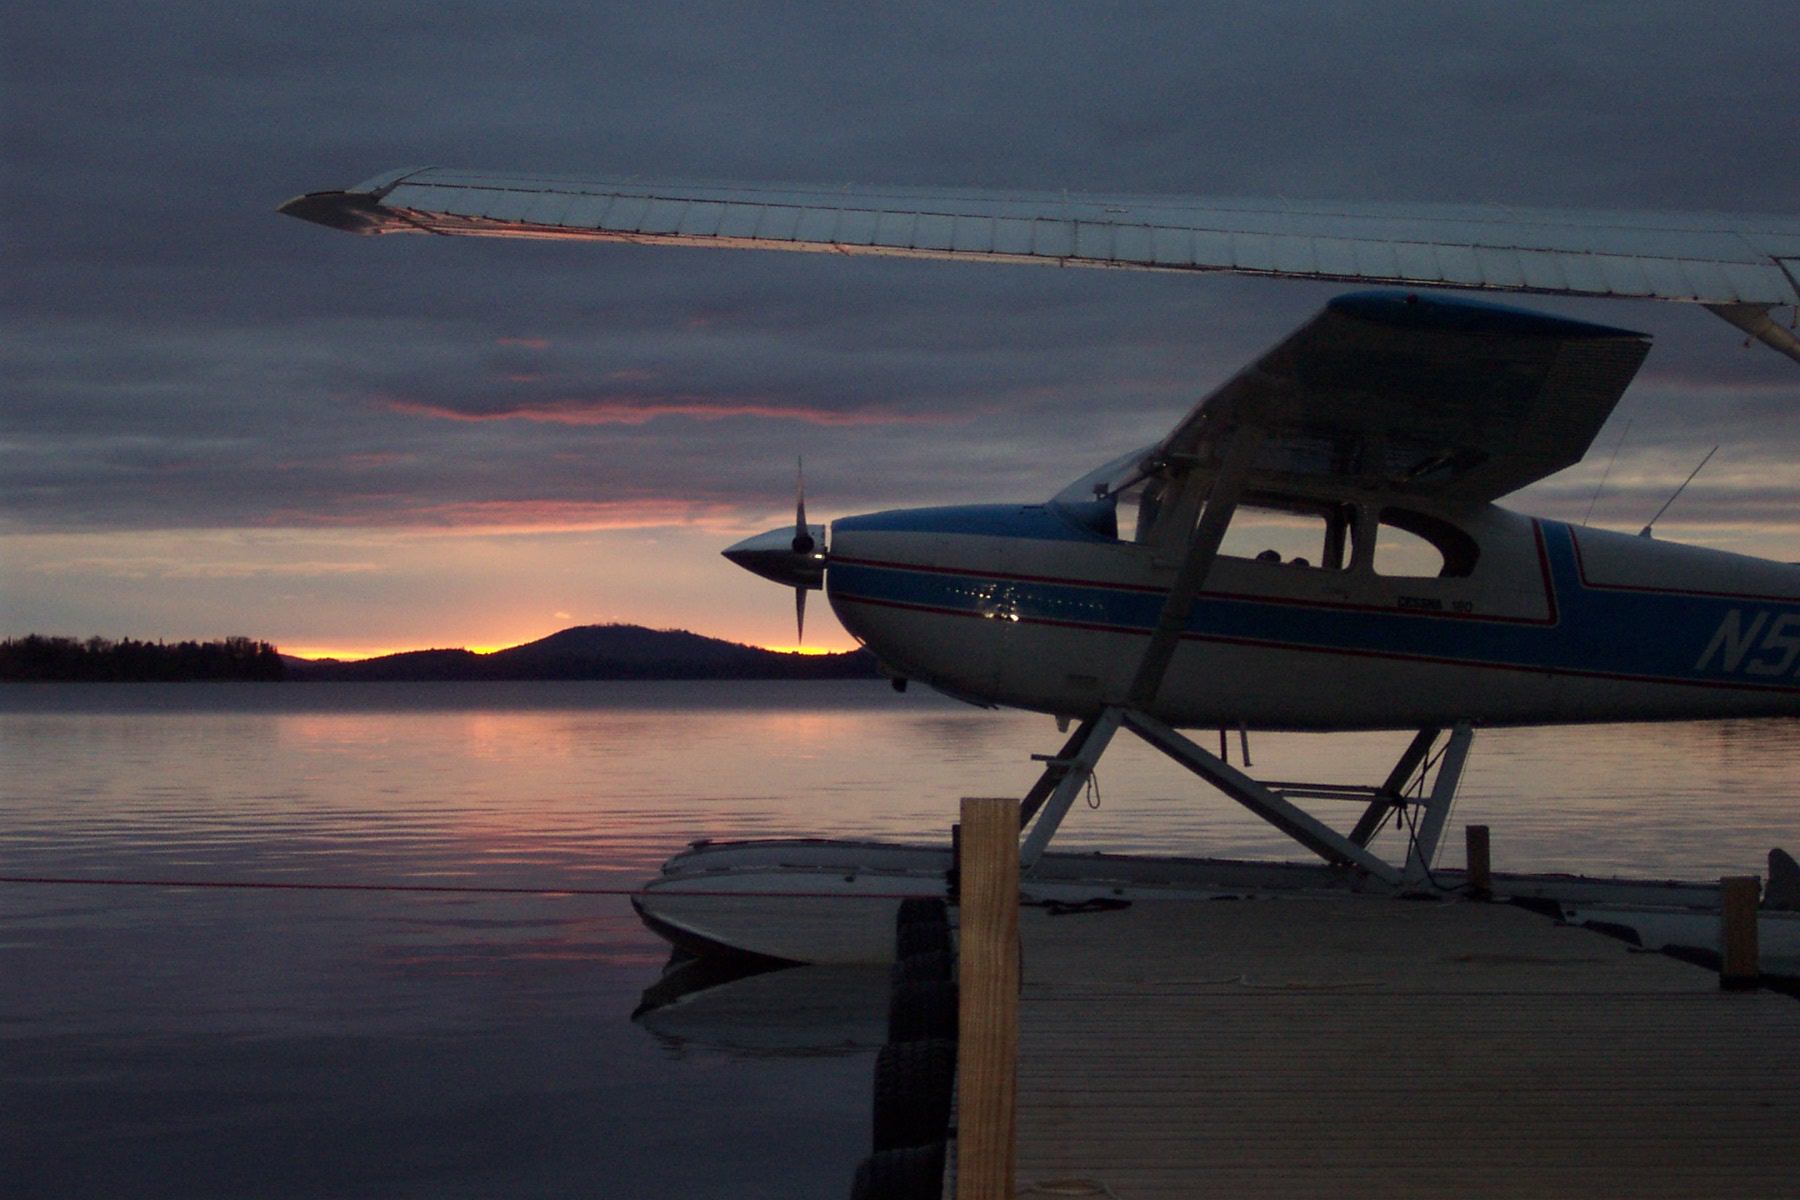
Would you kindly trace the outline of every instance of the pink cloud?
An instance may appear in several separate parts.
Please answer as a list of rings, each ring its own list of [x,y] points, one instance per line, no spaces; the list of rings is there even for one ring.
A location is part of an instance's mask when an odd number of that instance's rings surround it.
[[[416,504],[399,497],[360,494],[336,512],[289,510],[273,513],[263,524],[282,527],[393,528],[493,533],[566,532],[693,525],[736,529],[740,519],[736,507],[724,502],[648,497],[608,502],[544,500],[501,500]]]

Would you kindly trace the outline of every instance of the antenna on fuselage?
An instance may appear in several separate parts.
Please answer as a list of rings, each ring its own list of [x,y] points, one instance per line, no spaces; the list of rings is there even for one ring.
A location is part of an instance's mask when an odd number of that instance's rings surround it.
[[[1669,508],[1698,474],[1720,447],[1716,444],[1714,446],[1639,533],[1641,538],[1653,538],[1652,530],[1655,523]]]

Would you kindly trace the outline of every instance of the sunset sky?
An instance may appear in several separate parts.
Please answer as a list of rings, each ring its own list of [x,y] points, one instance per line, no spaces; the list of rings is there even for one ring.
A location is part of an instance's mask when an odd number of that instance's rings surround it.
[[[1099,461],[1160,436],[1196,399],[1344,289],[1336,285],[764,253],[406,237],[358,239],[276,215],[281,201],[408,164],[708,178],[1794,213],[1800,201],[1800,40],[1789,4],[1012,4],[890,7],[784,4],[39,4],[10,4],[5,49],[4,388],[0,427],[0,632],[180,638],[250,634],[295,653],[360,655],[427,646],[503,647],[584,622],[627,621],[782,647],[794,644],[791,598],[718,557],[727,543],[791,518],[795,457],[804,453],[812,520],[895,506],[1043,498]],[[1636,531],[1715,442],[1719,454],[1658,527],[1661,536],[1800,561],[1800,368],[1693,306],[1527,300],[1528,305],[1652,332],[1657,347],[1585,464],[1506,502],[1529,512],[1581,521],[1618,446],[1593,524]],[[807,642],[840,649],[850,641],[817,602]]]

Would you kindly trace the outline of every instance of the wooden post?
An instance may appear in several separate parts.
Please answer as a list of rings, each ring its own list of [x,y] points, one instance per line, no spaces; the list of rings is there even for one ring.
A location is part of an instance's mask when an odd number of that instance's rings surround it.
[[[957,1200],[1011,1200],[1014,1188],[1016,1071],[1020,974],[1018,916],[1020,808],[1016,798],[964,798],[961,803],[961,864],[960,879]]]
[[[1492,898],[1492,879],[1490,853],[1490,831],[1487,825],[1470,825],[1465,827],[1466,851],[1466,881],[1470,897],[1481,899]]]
[[[1720,878],[1721,913],[1721,947],[1720,988],[1728,990],[1745,990],[1757,988],[1760,980],[1757,916],[1761,881],[1754,876]]]

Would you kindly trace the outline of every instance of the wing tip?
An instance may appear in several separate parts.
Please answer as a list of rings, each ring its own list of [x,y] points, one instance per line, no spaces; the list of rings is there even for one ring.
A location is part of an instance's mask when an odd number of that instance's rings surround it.
[[[331,228],[364,236],[389,232],[396,223],[394,216],[382,207],[378,198],[367,192],[323,191],[298,195],[277,207],[276,212]]]

